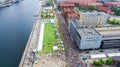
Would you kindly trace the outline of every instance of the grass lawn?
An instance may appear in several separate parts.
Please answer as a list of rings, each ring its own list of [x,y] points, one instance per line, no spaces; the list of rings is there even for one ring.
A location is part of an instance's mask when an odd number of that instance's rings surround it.
[[[54,24],[45,24],[44,30],[44,34],[43,43],[42,53],[51,53],[52,52],[52,48],[55,44],[56,46],[56,41],[54,29]]]

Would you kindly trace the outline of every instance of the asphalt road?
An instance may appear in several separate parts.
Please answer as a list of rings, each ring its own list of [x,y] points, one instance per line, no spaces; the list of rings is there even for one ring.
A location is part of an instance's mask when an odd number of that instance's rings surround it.
[[[70,67],[78,67],[79,63],[82,67],[85,67],[81,60],[79,56],[80,51],[78,47],[76,45],[72,40],[67,28],[67,26],[64,20],[64,19],[60,13],[61,12],[56,11],[56,13],[59,23],[58,21],[59,25],[59,29],[62,35],[60,36],[64,36],[62,38],[65,44],[66,50],[66,60],[67,60]]]

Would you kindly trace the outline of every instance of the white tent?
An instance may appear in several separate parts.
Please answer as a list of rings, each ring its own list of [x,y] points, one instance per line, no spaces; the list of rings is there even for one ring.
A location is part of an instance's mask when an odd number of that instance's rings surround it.
[[[53,46],[53,51],[54,51],[58,50],[58,46]]]
[[[120,56],[120,53],[107,53],[108,57]]]
[[[36,52],[36,49],[34,49],[33,52]]]
[[[106,54],[93,54],[95,55],[91,55],[91,59],[103,58],[106,58]]]
[[[50,19],[51,23],[54,23],[54,19]]]

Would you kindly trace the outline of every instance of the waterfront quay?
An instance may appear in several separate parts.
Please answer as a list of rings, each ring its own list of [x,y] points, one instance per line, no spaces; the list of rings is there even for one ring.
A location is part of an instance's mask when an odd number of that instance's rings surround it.
[[[41,10],[39,11],[39,14],[38,17],[36,19],[35,23],[34,23],[30,36],[28,40],[25,50],[24,51],[22,58],[21,58],[21,61],[20,61],[19,67],[32,67],[34,62],[35,52],[37,48],[37,43],[38,43],[38,36],[39,36],[40,26],[42,25],[39,22],[40,22],[40,13],[41,13]],[[41,9],[41,8],[40,8]]]

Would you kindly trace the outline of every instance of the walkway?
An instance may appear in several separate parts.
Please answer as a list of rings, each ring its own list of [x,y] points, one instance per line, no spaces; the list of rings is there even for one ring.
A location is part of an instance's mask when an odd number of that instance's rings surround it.
[[[39,37],[37,50],[40,51],[42,51],[43,37],[44,35],[44,23],[41,23],[41,27],[39,33]]]

